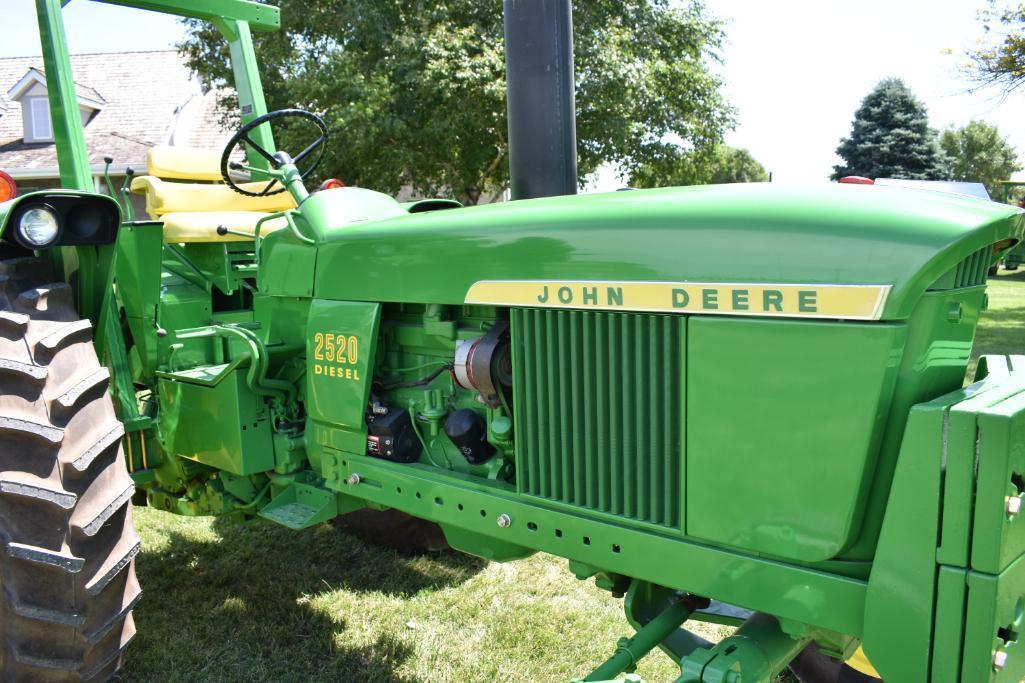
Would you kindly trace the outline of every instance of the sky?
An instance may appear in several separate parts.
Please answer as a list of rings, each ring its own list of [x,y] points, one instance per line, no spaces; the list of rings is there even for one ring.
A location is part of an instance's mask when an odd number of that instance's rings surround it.
[[[966,53],[983,34],[976,14],[986,0],[775,0],[704,0],[710,11],[727,22],[722,71],[729,101],[738,109],[738,126],[727,135],[727,144],[747,148],[772,174],[776,183],[825,181],[837,160],[834,151],[842,137],[849,133],[852,116],[862,99],[880,79],[890,76],[901,77],[927,106],[932,127],[960,126],[975,118],[995,124],[1021,151],[1025,162],[1025,92],[1003,100],[997,92],[968,93],[970,84],[958,74]],[[64,11],[71,52],[129,51],[170,48],[185,35],[180,24],[170,16],[79,0],[73,0]],[[5,8],[4,29],[0,30],[0,56],[39,54],[33,0],[0,0]]]
[[[779,183],[824,180],[840,160],[833,154],[841,138],[849,133],[854,111],[878,81],[892,75],[904,80],[927,108],[933,128],[964,125],[974,118],[995,124],[1025,156],[1025,92],[1004,100],[997,92],[967,93],[970,84],[958,74],[966,53],[984,33],[976,14],[986,0],[860,0],[852,3],[835,0],[705,0],[709,10],[727,22],[723,72],[729,100],[738,108],[738,128],[727,136],[727,144],[748,148]]]

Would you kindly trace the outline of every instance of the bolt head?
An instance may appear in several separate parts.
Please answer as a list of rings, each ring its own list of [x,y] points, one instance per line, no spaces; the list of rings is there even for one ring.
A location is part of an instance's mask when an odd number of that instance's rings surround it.
[[[498,516],[497,520],[497,525],[501,528],[507,528],[511,526],[512,520],[510,516],[505,513],[503,513]]]
[[[347,484],[351,486],[355,486],[361,483],[361,476],[357,473],[351,473],[346,480]]]
[[[1018,515],[1021,511],[1023,502],[1021,497],[1017,496],[1008,496],[1006,499],[1006,503],[1005,508],[1008,515]]]
[[[999,650],[994,653],[993,658],[993,668],[998,670],[1002,670],[1006,666],[1008,658],[1007,651]]]

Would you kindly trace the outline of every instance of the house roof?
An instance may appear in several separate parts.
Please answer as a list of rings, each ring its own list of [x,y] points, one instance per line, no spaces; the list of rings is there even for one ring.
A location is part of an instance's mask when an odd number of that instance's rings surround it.
[[[17,100],[30,89],[33,84],[39,84],[45,87],[45,74],[40,68],[30,67],[23,77],[8,91],[6,96],[8,100]],[[101,108],[106,102],[95,89],[76,82],[75,87],[80,104],[84,103],[94,109]]]
[[[83,54],[71,56],[77,95],[104,104],[84,128],[91,166],[102,166],[104,156],[113,156],[115,168],[130,165],[138,169],[145,168],[146,151],[154,145],[169,144],[220,149],[231,134],[220,126],[216,105],[219,92],[215,90],[204,93],[200,82],[190,71],[176,50]],[[0,168],[17,176],[56,176],[57,159],[54,143],[30,144],[24,143],[21,107],[6,96],[32,69],[42,74],[42,58],[35,56],[0,58]]]

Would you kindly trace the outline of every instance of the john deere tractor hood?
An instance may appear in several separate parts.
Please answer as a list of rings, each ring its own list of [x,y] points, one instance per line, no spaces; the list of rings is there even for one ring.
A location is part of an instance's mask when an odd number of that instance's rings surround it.
[[[921,294],[946,276],[961,278],[950,286],[964,286],[984,277],[997,243],[1007,246],[1022,237],[1022,211],[1008,205],[923,190],[849,185],[784,188],[757,184],[691,187],[550,198],[346,223],[324,232],[318,257],[315,296],[329,299],[610,308],[688,312],[759,314],[766,305],[786,315],[862,319],[904,319]],[[815,285],[815,294],[801,302],[801,286]]]

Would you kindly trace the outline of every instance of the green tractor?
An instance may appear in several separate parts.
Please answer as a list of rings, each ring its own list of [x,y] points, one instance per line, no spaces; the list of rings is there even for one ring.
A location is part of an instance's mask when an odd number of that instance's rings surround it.
[[[278,28],[277,8],[241,0],[105,0],[214,22],[229,43],[243,123],[224,151],[156,148],[130,190],[146,196],[148,217],[134,220],[128,203],[93,193],[58,0],[36,0],[63,189],[20,196],[0,205],[0,664],[4,680],[105,680],[115,673],[134,631],[131,612],[141,595],[132,564],[141,546],[131,523],[131,501],[182,515],[223,515],[304,529],[355,512],[391,511],[371,524],[396,524],[396,513],[432,523],[454,549],[503,563],[541,551],[567,558],[571,571],[622,598],[634,636],[609,645],[610,658],[580,680],[619,681],[656,646],[680,664],[680,682],[767,683],[789,665],[803,682],[1021,681],[1025,674],[1025,521],[1025,358],[985,357],[973,383],[963,386],[990,266],[1023,238],[1022,212],[1008,205],[928,191],[844,184],[802,189],[757,185],[681,188],[575,196],[570,3],[506,3],[513,202],[466,208],[442,199],[403,204],[370,189],[305,187],[330,132],[317,115],[297,110],[266,113],[250,31]],[[735,634],[713,645],[682,627],[688,618],[737,626]],[[275,125],[309,126],[309,145],[285,151],[274,145]],[[426,532],[416,525],[393,527],[418,543]]]

